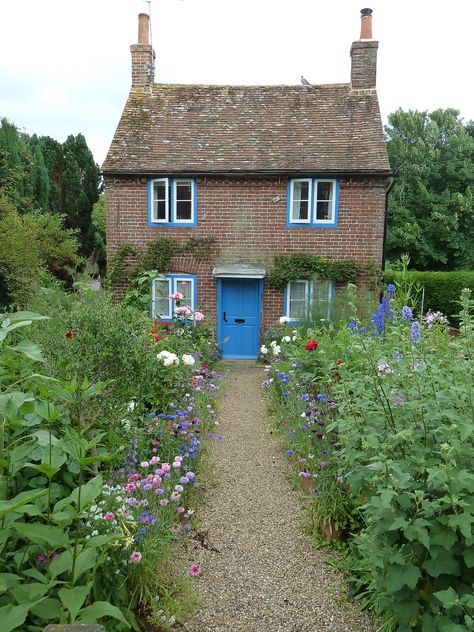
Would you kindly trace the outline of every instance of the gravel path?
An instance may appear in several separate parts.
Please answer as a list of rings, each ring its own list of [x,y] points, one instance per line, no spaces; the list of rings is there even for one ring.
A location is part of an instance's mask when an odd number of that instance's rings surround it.
[[[190,561],[200,563],[203,574],[194,580],[200,601],[200,610],[183,628],[192,632],[314,632],[330,630],[336,632],[373,632],[374,628],[350,605],[346,603],[339,587],[341,578],[336,571],[324,564],[323,559],[327,554],[316,550],[300,531],[299,524],[302,517],[298,494],[292,491],[288,480],[289,468],[286,457],[277,438],[270,434],[265,401],[260,385],[265,373],[253,363],[234,362],[227,364],[228,371],[227,396],[220,399],[218,431],[225,437],[211,448],[210,458],[218,485],[209,495],[207,504],[199,513],[199,530],[207,534],[208,544],[216,548],[218,552],[197,546],[189,551]]]

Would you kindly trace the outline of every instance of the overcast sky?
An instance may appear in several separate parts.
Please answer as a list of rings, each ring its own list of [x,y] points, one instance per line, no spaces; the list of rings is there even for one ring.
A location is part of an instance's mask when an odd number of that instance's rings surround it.
[[[398,108],[429,110],[453,106],[467,120],[474,118],[473,53],[474,0],[370,0],[301,0],[154,0],[151,4],[153,45],[157,54],[155,81],[177,83],[260,84],[299,84],[302,74],[312,83],[337,83],[350,81],[350,43],[360,36],[360,8],[370,6],[373,10],[373,36],[379,41],[377,85],[383,118]],[[6,117],[19,128],[31,134],[49,135],[62,142],[70,134],[83,133],[98,163],[103,162],[130,88],[130,45],[137,42],[138,13],[149,9],[144,0],[0,0],[0,117]]]

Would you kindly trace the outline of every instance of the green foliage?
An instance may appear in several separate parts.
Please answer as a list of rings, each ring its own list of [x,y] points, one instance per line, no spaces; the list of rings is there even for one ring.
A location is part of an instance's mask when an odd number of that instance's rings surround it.
[[[356,283],[359,277],[364,270],[368,272],[370,267],[371,279],[374,274],[374,265],[373,261],[369,266],[350,260],[324,259],[313,254],[309,253],[295,253],[290,255],[279,255],[275,257],[274,264],[270,272],[268,280],[270,286],[279,289],[285,288],[288,282],[303,279],[309,279],[315,276],[325,279],[330,279],[336,282],[347,283]]]
[[[193,237],[181,244],[168,237],[162,236],[150,242],[146,249],[142,250],[133,245],[125,243],[119,246],[109,264],[108,279],[112,286],[120,282],[129,282],[145,274],[151,269],[161,273],[170,271],[172,257],[182,254],[191,254],[198,258],[207,259],[214,253],[215,239],[211,237]]]
[[[11,303],[23,308],[35,293],[45,270],[60,276],[65,266],[76,266],[80,261],[77,255],[78,244],[74,236],[74,232],[63,227],[63,217],[36,212],[19,215],[13,204],[0,193],[0,287],[2,291],[0,303],[4,305]]]
[[[474,302],[468,289],[462,291],[459,338],[450,337],[443,319],[430,317],[415,323],[406,306],[416,300],[416,291],[409,279],[400,279],[400,297],[384,298],[378,316],[365,329],[357,317],[339,330],[330,327],[306,332],[320,344],[311,351],[312,378],[300,358],[304,352],[304,339],[298,332],[282,338],[278,356],[269,386],[272,406],[276,398],[278,413],[296,464],[311,472],[318,490],[313,513],[318,524],[320,515],[332,516],[338,521],[346,520],[354,537],[345,549],[344,567],[362,606],[382,616],[384,631],[470,630],[474,619],[474,563],[473,548],[474,502],[473,385]],[[347,494],[335,493],[335,477]],[[385,314],[382,328],[378,328],[381,313]],[[324,454],[324,465],[315,463]]]
[[[449,270],[474,267],[474,138],[460,118],[458,111],[451,109],[430,112],[404,111],[400,110],[390,115],[386,132],[388,139],[387,147],[392,171],[397,174],[394,187],[389,197],[389,216],[387,246],[388,257],[395,261],[405,252],[409,254],[414,267],[423,270]]]
[[[463,289],[468,288],[474,291],[474,271],[464,271],[440,272],[427,272],[409,271],[405,274],[405,278],[413,284],[424,290],[424,292],[418,292],[417,307],[421,310],[421,301],[423,301],[423,311],[441,312],[446,315],[452,325],[457,326],[460,307],[460,296]],[[385,279],[387,283],[399,283],[402,277],[401,272],[385,272]]]

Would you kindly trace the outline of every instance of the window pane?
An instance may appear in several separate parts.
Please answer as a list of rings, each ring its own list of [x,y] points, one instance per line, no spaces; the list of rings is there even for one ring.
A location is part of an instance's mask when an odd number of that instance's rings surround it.
[[[161,220],[165,220],[166,218],[166,201],[164,200],[159,200],[155,201],[155,218]]]
[[[192,307],[192,297],[193,293],[192,282],[187,280],[177,280],[176,285],[176,291],[182,293],[183,297],[180,305]]]
[[[330,202],[324,202],[318,201],[317,203],[316,218],[318,220],[326,220],[331,219],[329,215],[330,213]]]
[[[328,320],[331,318],[332,297],[332,281],[328,280],[323,280],[319,281],[316,281],[313,290],[313,308],[312,310],[318,318],[322,318]]]
[[[289,315],[290,319],[301,320],[305,319],[306,315],[306,301],[294,301],[290,300],[289,311]]]
[[[192,195],[192,185],[190,181],[182,181],[184,182],[176,181],[176,198],[179,202],[179,200],[184,200],[191,201]]]
[[[302,182],[293,182],[293,193],[292,216],[292,220],[307,220],[309,216],[308,214],[309,204],[309,182],[304,181]]]
[[[305,300],[306,296],[306,282],[296,281],[294,282],[290,282],[289,287],[290,285],[290,300]]]
[[[155,306],[154,311],[156,316],[167,317],[171,317],[170,306],[170,301],[169,297],[170,293],[170,279],[156,279],[155,282]]]
[[[332,199],[332,182],[318,182],[318,196],[317,198],[319,201],[330,200]]]
[[[154,212],[153,220],[169,221],[168,211],[169,191],[169,185],[167,179],[158,180],[153,183],[153,214]]]
[[[192,220],[192,206],[191,201],[183,201],[177,200],[176,205],[176,220]]]
[[[288,287],[289,301],[288,316],[292,319],[301,320],[306,318],[307,306],[307,283],[304,281],[293,281],[295,282],[290,282]]]

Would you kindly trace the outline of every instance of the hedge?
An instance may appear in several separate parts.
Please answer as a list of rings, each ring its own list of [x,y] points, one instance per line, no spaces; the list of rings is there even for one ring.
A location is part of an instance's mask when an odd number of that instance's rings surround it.
[[[462,289],[469,288],[474,293],[474,271],[432,272],[425,272],[411,271],[406,273],[408,278],[412,280],[425,289],[423,309],[425,313],[430,310],[433,311],[440,311],[447,316],[451,325],[457,326],[458,322],[457,314],[460,312],[460,298]],[[397,283],[401,278],[401,273],[394,272],[390,271],[385,273],[384,279],[386,284],[391,283]]]

